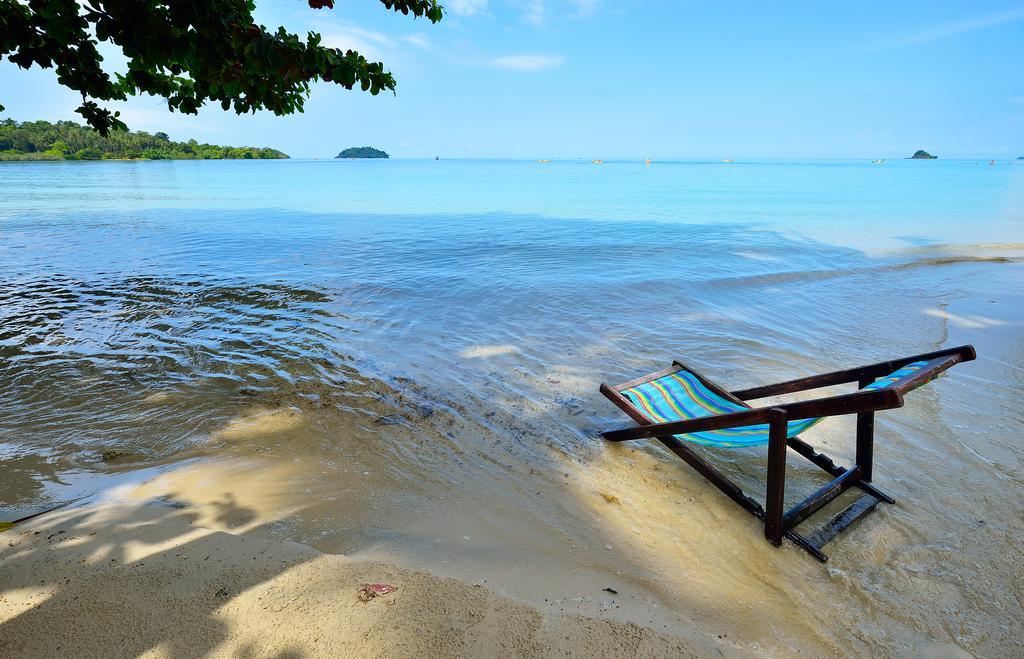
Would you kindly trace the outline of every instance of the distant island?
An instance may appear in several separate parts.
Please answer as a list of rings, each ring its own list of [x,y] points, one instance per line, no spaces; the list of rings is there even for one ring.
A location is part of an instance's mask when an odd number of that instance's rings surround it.
[[[1020,156],[1016,158],[1018,159],[1016,160],[1024,160],[1024,156]]]
[[[938,157],[931,154],[926,151],[922,150],[918,150],[908,159],[937,159]]]
[[[93,130],[70,121],[49,122],[45,121],[17,122],[11,119],[0,120],[0,161],[45,160],[159,160],[164,159],[183,160],[206,159],[284,159],[290,157],[277,149],[254,147],[233,147],[199,143],[193,139],[186,142],[171,141],[166,133],[160,132],[153,134],[141,131],[112,131],[108,137],[103,137]]]
[[[373,159],[388,159],[390,155],[383,151],[367,146],[362,147],[353,147],[347,148],[339,153],[335,158],[344,159],[358,159],[362,158]]]

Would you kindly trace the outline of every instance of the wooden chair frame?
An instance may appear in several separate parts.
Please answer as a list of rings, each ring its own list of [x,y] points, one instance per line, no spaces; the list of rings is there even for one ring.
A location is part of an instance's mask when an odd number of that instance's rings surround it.
[[[879,501],[894,504],[895,500],[872,485],[873,466],[874,412],[902,407],[906,393],[932,379],[956,364],[976,359],[973,346],[967,345],[829,373],[800,378],[770,385],[727,392],[681,362],[675,361],[671,367],[615,386],[601,384],[600,391],[640,425],[603,433],[604,439],[614,442],[655,438],[686,462],[741,507],[763,521],[767,540],[778,547],[785,536],[822,562],[829,560],[820,549],[857,520],[874,510]],[[764,507],[675,435],[764,423],[769,425],[767,481]],[[750,409],[732,413],[653,424],[621,391],[684,369],[694,375],[712,392]],[[787,438],[788,421],[846,414],[857,414],[855,465],[849,468],[841,467],[798,437]],[[787,447],[793,450],[835,478],[789,510],[784,512],[785,473]],[[852,486],[865,493],[809,537],[798,533],[796,527]],[[764,407],[751,407],[746,401],[853,382],[859,386],[856,392]],[[927,362],[920,369],[884,387],[864,391],[868,385],[908,364],[920,361]]]

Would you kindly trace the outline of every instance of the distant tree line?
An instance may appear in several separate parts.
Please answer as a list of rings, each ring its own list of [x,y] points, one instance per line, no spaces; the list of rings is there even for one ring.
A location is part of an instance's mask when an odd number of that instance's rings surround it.
[[[45,121],[17,122],[11,119],[0,120],[0,160],[85,160],[118,159],[273,159],[289,158],[286,154],[272,148],[246,147],[231,147],[200,143],[193,139],[186,142],[171,141],[166,133],[160,132],[153,134],[142,131],[112,131],[106,138],[91,129],[69,121],[49,122]]]

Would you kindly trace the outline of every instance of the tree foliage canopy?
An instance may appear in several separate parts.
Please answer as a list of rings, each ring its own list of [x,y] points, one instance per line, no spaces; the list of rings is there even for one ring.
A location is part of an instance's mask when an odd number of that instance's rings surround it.
[[[347,148],[340,152],[336,158],[337,159],[385,159],[389,158],[389,154],[384,151],[367,146],[362,147],[353,147]]]
[[[381,62],[370,62],[357,52],[322,46],[319,33],[309,32],[305,40],[281,27],[274,31],[253,22],[255,0],[0,0],[0,56],[23,68],[55,68],[60,84],[81,93],[83,101],[77,112],[102,135],[127,128],[116,113],[101,107],[96,101],[125,100],[128,96],[144,93],[166,98],[169,109],[195,115],[208,99],[238,113],[266,109],[280,116],[302,111],[312,82],[322,80],[376,94],[383,90],[394,91],[396,82]],[[434,0],[379,0],[390,10],[436,22],[442,19],[442,7]],[[98,42],[110,42],[120,49],[128,60],[126,72],[112,75],[102,68]],[[312,9],[333,8],[334,0],[306,0]]]
[[[246,147],[231,147],[200,143],[195,140],[184,142],[171,141],[166,133],[159,132],[152,134],[141,131],[116,131],[105,137],[90,129],[70,121],[50,122],[45,121],[19,122],[8,119],[0,121],[0,160],[87,160],[110,159],[267,159],[288,158],[286,154],[272,148]]]

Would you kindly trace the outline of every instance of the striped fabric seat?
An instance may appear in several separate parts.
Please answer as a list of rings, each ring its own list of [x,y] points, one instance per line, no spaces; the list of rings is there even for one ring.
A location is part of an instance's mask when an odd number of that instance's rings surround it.
[[[653,422],[660,423],[743,411],[750,408],[723,397],[710,390],[693,374],[683,369],[676,372],[621,391],[639,410]],[[679,439],[697,444],[722,447],[740,447],[762,445],[768,442],[769,424],[757,424],[734,428],[720,429],[677,435]],[[864,389],[881,389],[920,369],[927,362],[922,361],[909,364],[874,382]],[[793,437],[807,430],[819,422],[821,418],[795,420],[788,423],[787,436]]]
[[[693,374],[685,370],[680,370],[674,373],[621,391],[639,410],[653,422],[658,423],[731,413],[750,409],[748,407],[722,397],[709,389]],[[742,427],[713,430],[677,435],[678,439],[703,445],[723,447],[738,447],[762,445],[768,442],[769,424],[758,424]],[[791,437],[807,430],[821,419],[804,419],[788,423],[787,435]]]

